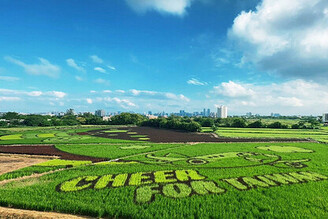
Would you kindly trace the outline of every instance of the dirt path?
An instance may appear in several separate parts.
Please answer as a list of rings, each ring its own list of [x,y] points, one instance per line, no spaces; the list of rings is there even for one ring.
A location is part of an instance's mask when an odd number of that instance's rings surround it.
[[[91,217],[84,217],[58,213],[50,212],[40,212],[36,211],[24,210],[10,208],[0,207],[0,218],[13,219],[91,219]]]

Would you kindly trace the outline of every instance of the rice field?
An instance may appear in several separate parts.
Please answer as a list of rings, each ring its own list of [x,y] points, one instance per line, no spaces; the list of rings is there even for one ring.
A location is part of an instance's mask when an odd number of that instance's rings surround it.
[[[59,156],[37,164],[0,175],[0,206],[75,214],[85,216],[115,218],[328,218],[328,144],[313,142],[276,142],[184,143],[156,143],[139,139],[150,137],[139,136],[133,141],[112,138],[104,138],[85,134],[94,128],[82,128],[74,130],[44,130],[40,129],[23,131],[15,130],[2,136],[16,136],[2,138],[0,142],[11,142],[6,147],[20,143],[27,145],[31,141],[38,142],[39,147],[51,142],[57,150],[67,154],[82,156],[82,160],[63,159]],[[242,138],[270,137],[313,138],[327,138],[326,129],[318,130],[291,130],[243,129],[220,128],[216,134]],[[95,158],[100,159],[91,161],[87,158]],[[138,132],[129,135],[140,135]],[[115,133],[109,131],[108,135]]]

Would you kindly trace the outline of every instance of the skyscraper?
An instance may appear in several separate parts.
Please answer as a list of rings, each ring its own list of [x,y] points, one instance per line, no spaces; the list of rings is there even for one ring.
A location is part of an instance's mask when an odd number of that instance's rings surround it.
[[[222,105],[223,106],[218,107],[217,110],[217,117],[220,118],[227,118],[228,114],[228,110],[227,107]]]
[[[328,113],[324,113],[322,119],[322,120],[324,123],[328,123]]]
[[[103,110],[96,110],[95,113],[96,116],[103,117],[105,116],[105,111]]]

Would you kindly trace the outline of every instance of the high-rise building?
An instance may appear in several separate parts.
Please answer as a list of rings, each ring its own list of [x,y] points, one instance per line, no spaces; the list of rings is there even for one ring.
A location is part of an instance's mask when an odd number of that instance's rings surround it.
[[[103,110],[96,110],[95,113],[96,116],[100,117],[104,117],[105,115],[105,111]]]
[[[207,109],[206,116],[209,117],[210,115],[210,109]]]
[[[328,123],[328,113],[324,113],[322,119],[322,120],[324,123]]]
[[[228,114],[228,110],[227,107],[222,105],[223,106],[218,107],[217,110],[217,117],[220,118],[227,118]]]

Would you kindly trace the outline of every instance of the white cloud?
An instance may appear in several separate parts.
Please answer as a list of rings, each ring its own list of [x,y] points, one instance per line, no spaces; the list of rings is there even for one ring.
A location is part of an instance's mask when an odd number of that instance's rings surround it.
[[[208,84],[205,82],[201,82],[198,80],[194,78],[191,79],[187,81],[188,84],[202,86]]]
[[[126,92],[123,90],[115,90],[116,93],[119,93],[124,94]]]
[[[112,91],[110,90],[103,90],[103,93],[112,93]]]
[[[94,82],[100,84],[104,84],[109,85],[109,81],[106,80],[101,78],[97,78],[99,79],[94,80]]]
[[[51,92],[46,92],[47,95],[56,97],[57,98],[64,98],[67,94],[63,92],[59,91],[49,91]]]
[[[0,96],[0,101],[18,101],[22,99],[18,97],[12,97]]]
[[[127,109],[133,107],[137,107],[137,105],[131,101],[127,99],[121,99],[116,97],[112,98],[108,97],[106,97],[105,96],[104,101],[111,102],[113,102],[119,104],[119,106],[125,109]]]
[[[115,71],[116,69],[114,66],[108,65],[107,66],[108,68]]]
[[[67,65],[81,72],[85,72],[85,69],[77,64],[74,59],[71,58],[66,60]]]
[[[60,67],[56,65],[52,64],[47,60],[43,58],[39,58],[40,63],[38,64],[27,64],[17,59],[13,58],[9,56],[6,56],[5,59],[7,61],[17,65],[23,67],[26,73],[33,75],[44,75],[55,78],[58,77],[61,71]]]
[[[216,86],[214,88],[216,92],[216,93],[220,94],[224,96],[231,97],[245,97],[254,95],[256,93],[251,89],[247,88],[244,86],[240,84],[233,82],[234,81],[230,81],[228,82],[224,82],[220,84],[222,85]]]
[[[27,95],[36,97],[39,96],[40,96],[44,93],[40,91],[31,91],[33,92],[28,92]]]
[[[0,80],[5,81],[11,82],[20,80],[21,79],[17,77],[5,76],[0,76]]]
[[[234,23],[229,33],[229,37],[235,41],[243,52],[243,61],[255,63],[261,70],[277,73],[287,77],[321,79],[325,79],[328,72],[328,12],[328,0],[264,0],[257,6],[255,11],[243,12],[235,18]]]
[[[316,115],[328,110],[328,102],[323,100],[328,99],[328,87],[319,83],[308,81],[297,79],[299,80],[293,80],[281,83],[274,83],[266,85],[247,84],[243,83],[233,82],[222,83],[218,86],[214,87],[213,92],[218,95],[220,100],[224,100],[225,104],[231,107],[237,112],[243,111],[244,113],[250,111],[262,113],[279,112],[289,115],[302,114],[309,114]]]
[[[89,98],[86,99],[86,100],[88,104],[92,104],[93,102],[93,100]]]
[[[128,92],[133,96],[137,96],[145,98],[160,99],[166,99],[182,101],[188,102],[191,100],[180,93],[179,95],[167,92],[160,92],[154,91],[140,90],[132,89]]]
[[[126,3],[134,10],[139,13],[145,13],[145,12],[154,10],[159,12],[162,13],[167,13],[181,16],[185,14],[186,12],[186,8],[188,8],[191,4],[192,0],[126,0]]]
[[[103,60],[96,55],[94,55],[90,56],[91,59],[94,63],[101,64],[103,63]]]
[[[178,96],[180,100],[187,102],[190,102],[190,99],[185,96],[181,94]]]
[[[150,91],[145,91],[133,89],[132,89],[129,91],[133,94],[132,95],[136,96],[143,95],[148,95],[152,96],[158,94],[158,92]]]
[[[90,93],[96,93],[96,91],[92,90],[90,90]]]
[[[106,73],[106,70],[100,67],[95,67],[94,70],[102,73]]]
[[[50,91],[46,92],[38,91],[31,91],[31,92],[19,90],[1,89],[0,90],[0,94],[12,95],[27,96],[37,97],[42,96],[50,96],[58,98],[64,98],[67,94],[63,92],[59,91]]]

